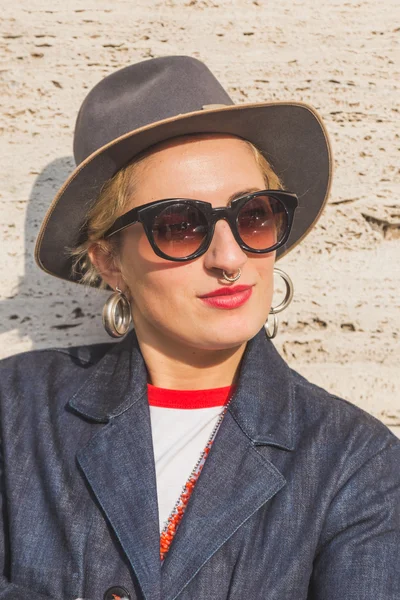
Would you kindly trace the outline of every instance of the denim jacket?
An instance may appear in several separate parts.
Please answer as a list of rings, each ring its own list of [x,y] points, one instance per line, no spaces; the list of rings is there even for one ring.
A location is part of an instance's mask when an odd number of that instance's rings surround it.
[[[400,600],[400,441],[379,421],[351,403],[331,395],[291,370],[261,330],[248,344],[242,360],[237,387],[165,561],[160,563],[157,494],[147,390],[147,372],[134,332],[120,343],[86,346],[72,349],[33,351],[0,362],[2,462],[2,519],[0,550],[2,569],[0,600],[60,600],[118,598],[121,586],[131,600]]]

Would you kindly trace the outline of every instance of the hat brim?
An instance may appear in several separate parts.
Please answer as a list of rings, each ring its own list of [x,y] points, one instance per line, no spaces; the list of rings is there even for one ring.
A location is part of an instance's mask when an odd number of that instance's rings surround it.
[[[200,133],[219,133],[239,136],[255,144],[262,152],[283,182],[285,189],[297,194],[299,202],[290,236],[286,244],[277,251],[277,261],[294,248],[312,230],[320,215],[328,198],[332,176],[332,158],[329,140],[326,130],[317,112],[309,105],[302,103],[271,102],[266,103],[234,105],[188,113],[154,123],[127,133],[102,147],[88,157],[75,169],[56,195],[46,214],[36,242],[35,257],[38,266],[47,273],[62,279],[79,283],[72,272],[72,260],[68,251],[81,243],[87,214],[98,196],[104,183],[137,154],[153,145],[177,136]]]

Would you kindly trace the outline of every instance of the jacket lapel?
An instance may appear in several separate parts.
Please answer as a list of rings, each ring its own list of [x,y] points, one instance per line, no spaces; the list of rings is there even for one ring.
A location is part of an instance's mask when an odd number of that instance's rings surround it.
[[[286,480],[269,462],[262,457],[238,427],[229,411],[225,416],[210,453],[188,504],[186,511],[162,568],[162,578],[163,600],[173,600],[191,580],[203,565],[235,532],[247,519],[284,486]]]
[[[146,371],[136,341],[131,339],[132,344],[119,344],[99,362],[94,372],[83,387],[68,404],[72,409],[89,419],[105,423],[77,454],[78,462],[86,479],[128,558],[146,600],[160,600],[160,579],[159,532],[156,481],[149,411],[146,390]]]
[[[258,446],[272,445],[287,451],[293,450],[293,395],[287,366],[263,333],[252,340],[248,345],[242,364],[238,388],[220,427],[209,455],[195,487],[178,530],[162,567],[162,600],[174,600],[206,562],[237,530],[245,521],[282,489],[286,482],[283,476],[273,464],[263,456]]]

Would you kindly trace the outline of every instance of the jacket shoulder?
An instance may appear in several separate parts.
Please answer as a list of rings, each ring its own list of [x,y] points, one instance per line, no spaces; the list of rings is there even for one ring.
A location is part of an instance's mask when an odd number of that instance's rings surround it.
[[[29,366],[41,367],[44,368],[54,362],[59,363],[60,367],[71,365],[81,368],[96,364],[110,349],[116,345],[115,343],[98,343],[100,344],[85,345],[61,348],[50,348],[26,351],[0,360],[0,369],[2,373],[12,370]]]
[[[356,442],[358,446],[369,447],[370,452],[378,451],[386,445],[400,445],[400,441],[384,423],[374,416],[352,402],[336,395],[311,382],[294,370],[290,369],[292,380],[294,385],[295,405],[300,416],[299,420],[302,424],[299,435],[305,435],[308,429],[318,429],[321,436],[325,438],[327,444],[334,440],[342,446],[351,445]]]
[[[0,395],[25,398],[28,394],[31,398],[34,392],[43,393],[51,386],[52,390],[61,389],[66,390],[79,384],[80,380],[86,377],[89,371],[117,344],[113,343],[104,343],[100,344],[86,345],[64,348],[56,348],[33,350],[11,356],[0,361]]]

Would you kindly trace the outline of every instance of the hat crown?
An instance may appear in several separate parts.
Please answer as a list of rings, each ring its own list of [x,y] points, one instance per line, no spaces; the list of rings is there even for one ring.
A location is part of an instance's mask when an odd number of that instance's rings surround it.
[[[194,58],[186,56],[168,56],[144,61],[121,69],[104,78],[90,91],[83,102],[77,117],[74,138],[74,156],[77,165],[98,149],[129,132],[175,116],[201,110],[207,105],[219,104],[232,105],[233,101],[205,64]]]

